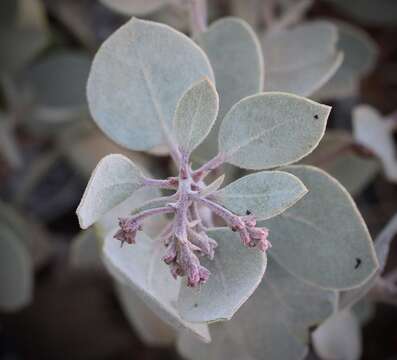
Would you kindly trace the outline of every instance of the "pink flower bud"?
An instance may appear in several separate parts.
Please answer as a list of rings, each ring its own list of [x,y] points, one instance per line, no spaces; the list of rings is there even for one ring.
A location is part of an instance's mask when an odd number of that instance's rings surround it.
[[[138,222],[133,219],[123,218],[119,218],[119,225],[120,229],[118,230],[114,236],[114,238],[120,241],[122,246],[126,241],[129,244],[134,244],[135,242],[136,235],[138,230],[141,230],[141,226]]]

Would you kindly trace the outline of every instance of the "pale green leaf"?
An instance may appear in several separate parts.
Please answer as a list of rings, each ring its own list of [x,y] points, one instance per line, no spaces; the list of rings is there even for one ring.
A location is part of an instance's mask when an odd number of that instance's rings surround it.
[[[92,228],[82,231],[76,236],[72,240],[69,252],[69,261],[71,266],[75,268],[85,269],[86,268],[101,269],[103,264],[100,256],[101,252],[101,241],[95,228]]]
[[[201,196],[207,196],[211,194],[219,189],[223,183],[225,179],[225,173],[217,178],[203,189],[203,190],[200,191]]]
[[[297,176],[305,184],[309,191],[302,200],[279,216],[266,221],[261,224],[269,228],[272,245],[271,254],[292,273],[308,282],[324,288],[333,289],[346,289],[359,286],[369,279],[375,272],[378,266],[371,239],[364,221],[349,194],[337,181],[320,169],[308,166],[293,166],[285,169],[285,170]]]
[[[103,249],[103,256],[105,264],[110,273],[119,281],[128,286],[143,300],[146,305],[164,321],[177,329],[185,329],[207,343],[210,339],[206,324],[192,324],[182,319],[175,308],[175,302],[176,302],[181,282],[172,278],[168,267],[161,259],[162,251],[162,244],[158,241],[154,241],[141,232],[138,233],[136,244],[121,248],[119,243],[113,237],[115,230],[106,237]]]
[[[239,235],[225,228],[220,228],[208,231],[208,235],[219,243],[213,260],[203,258],[200,263],[212,273],[207,282],[201,286],[199,291],[196,289],[183,286],[180,290],[177,308],[182,317],[187,321],[196,322],[211,322],[223,320],[230,320],[236,312],[252,294],[260,283],[265,272],[267,260],[265,253],[242,246]]]
[[[374,286],[380,274],[384,271],[389,253],[390,249],[391,243],[397,233],[397,215],[394,215],[385,227],[380,233],[377,237],[374,245],[377,258],[379,263],[379,267],[375,274],[365,283],[361,286],[357,288],[351,290],[345,291],[340,292],[339,299],[339,308],[344,309],[351,306],[361,300]]]
[[[165,137],[170,138],[173,116],[179,99],[193,83],[205,77],[213,80],[212,70],[204,52],[186,36],[165,25],[133,18],[114,33],[102,44],[94,59],[88,81],[87,90],[88,101],[92,116],[100,128],[114,141],[130,149],[137,150],[148,150],[158,145],[167,143]]]
[[[344,53],[343,63],[331,78],[315,95],[316,98],[320,98],[345,97],[355,95],[359,88],[359,82],[361,78],[369,73],[374,68],[378,54],[378,48],[376,44],[367,33],[360,29],[347,23],[333,20],[333,22],[337,27],[339,36],[338,39],[337,48]]]
[[[353,131],[355,140],[373,151],[381,160],[385,174],[390,181],[397,182],[397,170],[396,149],[393,134],[393,128],[386,118],[385,120],[376,109],[366,105],[362,105],[355,108],[353,114]]]
[[[186,154],[190,154],[205,138],[209,133],[217,117],[219,105],[219,99],[216,90],[212,84],[208,79],[203,79],[191,87],[182,97],[178,102],[174,118],[174,132],[181,151]]]
[[[258,220],[270,218],[281,213],[301,199],[307,192],[305,185],[296,177],[288,173],[277,171],[267,171],[265,172],[260,172],[245,176],[239,179],[218,191],[212,195],[217,201],[233,212],[239,215],[245,215],[247,211],[251,212]]]
[[[281,91],[294,93],[303,96],[308,96],[327,82],[341,64],[342,60],[342,55],[337,51],[336,46],[338,36],[336,27],[328,21],[315,21],[301,24],[293,28],[272,33],[263,37],[263,50],[266,70],[264,88],[268,91]]]
[[[314,349],[319,356],[323,359],[354,360],[360,360],[362,351],[361,330],[358,321],[350,310],[345,310],[336,313],[328,319],[318,328],[314,332],[312,337]]]
[[[143,178],[140,171],[133,162],[123,155],[115,154],[111,154],[102,159],[94,170],[76,212],[78,216],[81,228],[85,229],[91,225],[107,212],[130,196],[138,189],[143,186]]]
[[[149,346],[170,346],[175,342],[176,334],[175,330],[167,324],[162,321],[137,295],[133,289],[121,283],[116,282],[116,291],[119,301],[124,313],[134,330],[145,344]]]
[[[328,116],[331,108],[301,97],[285,93],[272,92],[255,95],[245,98],[232,107],[225,117],[221,125],[219,135],[219,144],[220,152],[224,154],[227,162],[240,167],[251,169],[261,169],[270,168],[295,162],[310,153],[318,144],[324,133]]]
[[[178,340],[178,349],[187,359],[196,360],[214,359],[221,360],[238,360],[242,359],[259,360],[265,359],[272,360],[286,359],[291,360],[299,360],[304,358],[306,354],[310,328],[322,322],[333,312],[336,300],[334,292],[320,289],[312,286],[296,278],[286,271],[270,256],[268,260],[267,271],[261,283],[255,292],[230,321],[222,322],[210,325],[210,331],[212,339],[211,345],[201,344],[185,334]]]
[[[377,159],[366,155],[362,155],[353,148],[354,140],[350,132],[343,130],[335,130],[331,129],[326,131],[325,135],[317,148],[308,156],[303,159],[302,163],[320,167],[334,177],[347,189],[350,194],[354,196],[358,194],[367,186],[372,182],[379,172],[380,168],[380,164]]]
[[[220,106],[218,120],[215,125],[209,136],[199,148],[196,153],[199,158],[207,159],[216,154],[217,148],[217,139],[220,123],[224,116],[236,102],[247,96],[255,94],[262,90],[263,82],[263,60],[260,45],[255,33],[249,25],[240,19],[231,17],[227,17],[212,23],[206,31],[198,35],[197,42],[201,46],[208,56],[214,71],[217,89],[220,97]]]
[[[144,15],[152,12],[164,6],[168,3],[175,1],[176,0],[100,0],[103,4],[107,6],[111,9],[125,15],[131,16],[134,15]]]
[[[15,311],[27,305],[32,300],[33,284],[33,264],[27,249],[14,233],[7,228],[2,226],[0,230],[0,309],[3,311]]]

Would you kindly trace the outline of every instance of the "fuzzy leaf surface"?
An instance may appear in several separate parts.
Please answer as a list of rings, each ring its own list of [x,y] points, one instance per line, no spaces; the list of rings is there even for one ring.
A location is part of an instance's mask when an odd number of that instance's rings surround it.
[[[302,200],[279,216],[266,221],[262,224],[270,229],[270,240],[272,244],[271,254],[292,273],[310,283],[328,289],[346,289],[356,287],[362,284],[372,276],[378,268],[378,264],[369,232],[357,208],[348,192],[334,179],[320,169],[308,166],[293,166],[283,169],[298,177],[310,190]]]
[[[260,45],[254,30],[244,21],[238,18],[227,17],[216,21],[210,25],[206,31],[198,35],[197,42],[207,54],[213,68],[218,92],[220,97],[220,106],[218,120],[208,137],[198,149],[195,155],[202,159],[207,160],[217,152],[217,139],[220,123],[228,110],[238,101],[245,97],[262,91],[263,81],[263,60]]]
[[[214,239],[218,243],[213,260],[202,259],[201,263],[212,273],[207,282],[201,286],[200,290],[183,286],[180,289],[178,301],[178,310],[181,315],[186,321],[197,322],[211,322],[225,320],[230,320],[236,312],[252,294],[260,283],[265,272],[267,261],[266,254],[242,246],[240,238],[237,234],[225,228],[220,228],[208,231],[208,236]]]
[[[204,77],[208,77],[213,82],[212,69],[204,52],[191,40],[183,34],[165,25],[133,18],[114,33],[102,44],[94,59],[88,81],[87,92],[89,107],[94,119],[100,128],[113,140],[119,144],[133,150],[148,150],[156,146],[166,144],[166,138],[171,138],[172,120],[178,101],[191,85]]]
[[[210,339],[206,324],[192,324],[182,319],[175,308],[175,303],[177,298],[180,285],[180,281],[174,280],[171,275],[168,267],[161,259],[161,243],[153,240],[140,231],[135,245],[121,248],[119,242],[113,238],[114,231],[106,237],[103,249],[103,258],[108,271],[119,281],[127,286],[131,287],[134,291],[147,306],[164,321],[177,329],[186,329],[191,333],[197,336],[203,341],[209,341]]]
[[[226,115],[221,125],[219,135],[219,149],[226,157],[226,161],[236,166],[249,169],[264,169],[289,164],[302,158],[311,152],[318,144],[324,133],[331,107],[294,95],[285,93],[270,92],[251,96],[239,101]]]
[[[103,158],[97,165],[92,174],[76,212],[78,216],[81,228],[85,229],[91,225],[107,212],[122,202],[130,196],[137,190],[143,186],[143,178],[140,170],[136,167],[134,163],[125,156],[117,154],[112,154]]]
[[[304,23],[293,28],[271,33],[263,37],[263,51],[266,70],[264,88],[268,91],[282,91],[294,93],[301,96],[308,96],[327,82],[341,64],[342,60],[342,55],[337,51],[336,46],[338,36],[336,27],[332,23],[325,21],[315,21]]]
[[[188,359],[195,360],[215,359],[224,360],[235,360],[242,359],[259,360],[263,359],[276,360],[280,359],[299,360],[304,358],[307,353],[307,345],[309,338],[309,328],[323,321],[332,313],[335,303],[335,292],[314,287],[298,279],[293,276],[269,256],[267,270],[262,282],[254,293],[230,321],[222,322],[210,325],[210,332],[213,341],[209,344],[201,344],[190,336],[183,334],[178,341],[178,348],[181,354]]]
[[[190,154],[205,138],[209,133],[217,117],[219,106],[219,99],[215,88],[208,79],[203,79],[191,87],[182,97],[178,103],[174,118],[174,131],[178,143],[183,153]]]
[[[342,64],[325,85],[315,93],[315,97],[323,99],[325,98],[344,97],[355,95],[359,88],[359,83],[360,79],[371,71],[375,65],[378,53],[378,48],[376,44],[367,33],[360,29],[347,23],[333,20],[333,22],[337,27],[339,36],[338,39],[337,47],[344,55]]]
[[[213,196],[217,201],[233,212],[239,215],[245,215],[248,209],[257,219],[262,219],[262,220],[276,216],[292,206],[304,196],[307,192],[305,185],[296,177],[288,173],[280,171],[264,171],[245,176],[217,191]]]

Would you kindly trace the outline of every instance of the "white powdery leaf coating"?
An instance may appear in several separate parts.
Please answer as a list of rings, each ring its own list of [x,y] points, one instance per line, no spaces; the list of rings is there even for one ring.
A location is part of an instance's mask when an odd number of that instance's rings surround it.
[[[305,197],[294,206],[275,218],[264,221],[261,225],[268,227],[270,231],[270,240],[272,244],[271,252],[275,259],[296,276],[312,284],[328,289],[347,289],[359,286],[369,279],[377,271],[378,265],[371,238],[364,221],[350,195],[336,180],[320,169],[309,166],[293,166],[283,169],[299,177],[309,190]]]
[[[361,330],[358,322],[356,318],[350,310],[345,310],[336,313],[328,319],[319,327],[315,330],[312,336],[313,344],[317,354],[323,359],[353,360],[357,360],[361,358],[362,349],[361,338]]]
[[[208,137],[197,151],[198,157],[207,159],[216,154],[217,148],[217,139],[220,122],[232,106],[238,101],[247,96],[255,94],[262,91],[264,71],[262,53],[258,39],[253,29],[245,22],[240,19],[231,17],[227,17],[213,22],[206,31],[198,35],[197,42],[201,46],[208,56],[214,71],[216,83],[220,98],[220,106],[218,120]]]
[[[219,151],[224,154],[227,162],[240,167],[250,169],[264,169],[289,164],[301,159],[312,151],[318,144],[324,134],[326,124],[331,108],[302,97],[286,93],[270,92],[251,96],[239,101],[226,115],[221,125],[219,135]]]
[[[343,63],[331,78],[319,91],[315,93],[315,98],[322,98],[345,97],[355,95],[359,88],[359,83],[360,79],[371,71],[375,66],[378,54],[378,46],[370,36],[361,29],[344,22],[331,20],[337,27],[339,36],[338,39],[337,48],[344,53]]]
[[[113,140],[119,144],[133,150],[147,150],[166,143],[165,137],[171,137],[172,119],[178,102],[181,97],[192,84],[206,76],[213,81],[213,75],[211,67],[205,54],[195,43],[183,34],[165,25],[133,18],[119,29],[104,42],[95,56],[88,81],[87,92],[89,107],[93,117],[100,128]]]
[[[138,189],[143,186],[143,178],[140,170],[136,167],[134,163],[125,156],[117,154],[110,154],[103,158],[98,164],[94,170],[89,181],[80,203],[76,211],[81,228],[85,229],[91,225],[107,212],[117,205],[124,201]]]
[[[175,0],[100,0],[103,4],[116,11],[122,14],[131,16],[136,15],[142,15],[150,13],[172,2],[175,2]]]
[[[336,50],[336,45],[338,36],[336,27],[331,23],[324,21],[314,21],[305,23],[288,30],[272,33],[264,37],[262,44],[266,68],[264,88],[268,91],[282,91],[294,93],[303,96],[308,96],[327,82],[334,74],[342,62],[343,57],[341,53]]]
[[[210,331],[212,339],[211,344],[201,344],[185,334],[180,337],[178,343],[178,349],[182,355],[191,360],[204,360],[208,359],[227,360],[238,360],[242,359],[259,360],[277,360],[281,359],[296,360],[303,359],[307,353],[307,346],[310,327],[316,325],[330,316],[334,309],[336,298],[334,292],[311,286],[291,275],[269,256],[267,271],[261,283],[255,292],[230,321],[223,322],[210,325]]]
[[[356,141],[371,149],[380,159],[383,165],[384,170],[387,177],[390,181],[397,182],[397,169],[396,150],[393,137],[393,131],[391,126],[387,119],[383,119],[380,113],[375,109],[366,105],[362,105],[355,108],[353,114],[353,131]]]
[[[221,228],[208,231],[208,236],[217,241],[218,245],[215,251],[215,256],[213,260],[203,258],[200,263],[208,269],[211,273],[207,282],[198,289],[181,286],[178,301],[178,311],[185,320],[193,322],[211,322],[225,320],[230,320],[236,312],[252,294],[260,283],[265,272],[267,262],[267,258],[265,253],[242,246],[239,235],[226,228]]]
[[[245,215],[247,210],[253,214],[257,220],[270,218],[281,213],[301,199],[308,191],[304,184],[296,177],[288,173],[280,171],[267,171],[252,174],[241,178],[216,192],[213,196],[217,201],[233,212],[239,215]]]
[[[32,260],[25,245],[6,227],[2,226],[0,230],[0,310],[5,311],[15,311],[27,305],[32,300],[33,286],[33,267]]]
[[[173,130],[180,148],[183,153],[190,154],[205,138],[209,133],[217,117],[219,106],[219,99],[214,85],[206,78],[191,86],[178,102],[174,117]]]
[[[154,241],[140,231],[137,236],[136,244],[129,246],[124,246],[121,248],[119,242],[113,238],[116,229],[106,237],[103,249],[103,257],[105,265],[110,273],[119,281],[126,285],[131,287],[134,291],[144,302],[144,303],[164,321],[177,329],[185,329],[205,342],[209,342],[210,338],[207,326],[206,324],[193,324],[183,320],[176,310],[175,306],[181,282],[172,278],[168,267],[161,259],[162,244],[158,241]]]

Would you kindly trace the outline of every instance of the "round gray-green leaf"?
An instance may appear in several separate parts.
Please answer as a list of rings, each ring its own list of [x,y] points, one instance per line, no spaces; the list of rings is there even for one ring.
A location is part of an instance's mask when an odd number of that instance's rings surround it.
[[[359,88],[359,83],[360,79],[371,71],[375,66],[378,54],[378,49],[377,45],[369,35],[361,29],[341,21],[332,21],[337,27],[339,36],[338,39],[337,48],[342,51],[344,55],[342,64],[333,75],[318,92],[315,93],[315,97],[321,99],[325,98],[344,97],[355,95]]]
[[[220,98],[220,106],[218,119],[208,137],[198,149],[195,154],[199,159],[208,159],[216,153],[217,149],[217,139],[220,123],[226,114],[234,104],[243,98],[257,93],[262,91],[264,72],[262,53],[259,42],[253,29],[244,21],[238,18],[226,17],[212,23],[205,32],[200,33],[197,37],[197,42],[207,54],[214,70],[215,79]]]
[[[209,326],[212,339],[211,344],[202,344],[185,334],[179,339],[178,348],[182,355],[191,360],[215,359],[220,360],[238,360],[242,359],[257,360],[277,360],[281,359],[302,360],[307,352],[309,337],[309,330],[312,326],[317,325],[330,316],[334,309],[336,297],[335,292],[321,289],[310,285],[296,278],[287,271],[269,256],[267,270],[260,284],[254,293],[230,321],[220,322]]]
[[[95,121],[105,134],[119,144],[133,150],[148,150],[158,145],[166,144],[166,139],[171,137],[172,122],[177,103],[181,97],[191,85],[204,77],[214,80],[211,67],[205,54],[195,43],[183,34],[165,25],[133,18],[119,29],[105,41],[98,51],[94,59],[88,81],[87,92],[89,107]]]
[[[4,311],[15,311],[28,304],[32,300],[33,284],[33,267],[32,260],[25,245],[7,228],[3,226],[0,230],[0,309]]]
[[[137,15],[142,15],[150,13],[160,8],[173,1],[174,0],[100,0],[103,4],[107,6],[113,10],[125,15],[130,15],[128,16]]]
[[[219,135],[219,144],[220,152],[224,154],[227,162],[240,167],[250,169],[264,169],[292,163],[302,158],[308,154],[317,146],[323,135],[331,108],[305,98],[290,94],[275,92],[269,92],[248,97],[235,104],[225,117],[221,125]]]
[[[302,180],[309,190],[306,196],[293,207],[276,217],[265,221],[260,224],[269,228],[272,245],[271,254],[280,263],[294,275],[312,284],[329,289],[345,289],[357,287],[369,279],[378,268],[378,264],[369,232],[357,208],[348,192],[333,178],[322,170],[309,166],[293,166],[285,169]]]
[[[92,174],[76,212],[78,217],[81,228],[85,229],[91,225],[107,212],[122,202],[134,193],[135,191],[143,186],[143,178],[140,171],[133,162],[123,155],[116,154],[112,154],[103,158],[97,165]]]
[[[182,97],[178,103],[174,118],[174,131],[178,143],[181,149],[185,154],[189,154],[203,141],[210,131],[216,119],[219,106],[219,99],[215,88],[211,82],[206,78],[193,85]]]
[[[266,254],[259,251],[242,246],[241,241],[238,235],[225,228],[220,228],[209,231],[208,235],[218,242],[218,246],[213,260],[205,259],[201,260],[202,265],[209,269],[211,273],[207,282],[201,286],[200,290],[182,286],[180,290],[177,307],[183,319],[193,322],[211,322],[225,320],[230,320],[236,312],[252,294],[260,283],[265,272],[267,261]]]
[[[308,96],[325,84],[335,72],[342,62],[342,56],[336,49],[336,45],[338,36],[336,27],[332,23],[325,21],[314,21],[304,23],[290,29],[272,33],[264,36],[262,43],[266,70],[265,83],[264,88],[268,91],[281,91],[294,93],[301,96]]]
[[[181,282],[172,278],[168,267],[161,258],[163,248],[160,242],[152,240],[142,232],[138,232],[136,244],[129,246],[124,246],[121,248],[119,242],[114,239],[113,236],[117,229],[109,233],[105,240],[103,251],[103,257],[105,265],[110,273],[119,281],[126,286],[129,286],[144,303],[158,316],[166,323],[179,330],[184,329],[188,330],[191,334],[196,336],[202,341],[208,342],[210,339],[207,324],[193,324],[183,320],[175,307]]]
[[[262,219],[262,220],[276,216],[295,204],[298,201],[307,193],[307,189],[303,183],[294,175],[280,171],[266,171],[255,173],[241,178],[230,184],[212,195],[217,201],[233,212],[239,215],[245,215],[247,211],[253,213],[257,219]]]

